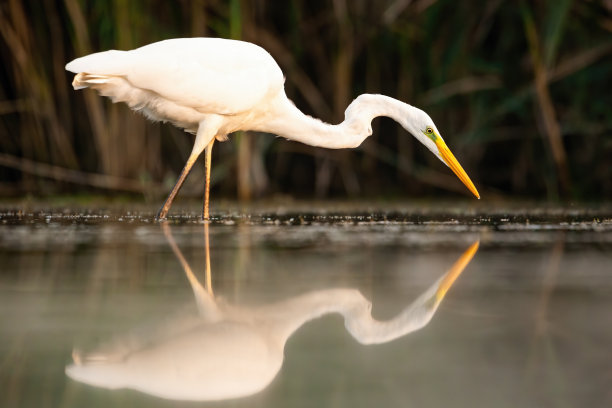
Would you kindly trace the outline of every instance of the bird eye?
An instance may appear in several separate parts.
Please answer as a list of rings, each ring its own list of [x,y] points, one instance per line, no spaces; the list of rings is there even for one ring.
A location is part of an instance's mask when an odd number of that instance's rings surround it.
[[[433,133],[433,129],[431,127],[427,127],[426,129],[426,133],[428,134],[432,134]]]

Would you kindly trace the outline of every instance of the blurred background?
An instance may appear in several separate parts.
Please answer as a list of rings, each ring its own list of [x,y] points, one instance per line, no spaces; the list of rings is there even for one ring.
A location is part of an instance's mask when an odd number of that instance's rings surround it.
[[[151,123],[122,104],[115,105],[90,90],[75,92],[71,86],[72,76],[63,66],[75,57],[108,49],[130,49],[171,37],[209,36],[242,39],[259,44],[270,52],[285,73],[287,95],[306,113],[336,124],[343,119],[346,106],[360,93],[383,93],[426,110],[484,197],[525,198],[555,201],[604,201],[612,198],[612,87],[612,0],[463,1],[445,0],[291,0],[285,1],[197,0],[161,1],[2,0],[0,10],[0,197],[115,194],[157,202],[170,190],[191,149],[194,137],[167,124]],[[382,117],[373,122],[374,134],[357,149],[333,151],[307,146],[266,135],[238,134],[217,145],[213,156],[213,197],[247,200],[261,197],[336,198],[469,197],[469,192],[443,164],[393,121]],[[200,197],[203,189],[203,166],[200,162],[180,194]]]

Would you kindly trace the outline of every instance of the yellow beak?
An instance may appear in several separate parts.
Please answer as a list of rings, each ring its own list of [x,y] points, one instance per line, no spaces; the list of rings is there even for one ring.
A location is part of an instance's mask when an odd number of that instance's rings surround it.
[[[442,157],[450,168],[455,174],[472,193],[479,199],[481,198],[477,190],[471,180],[450,150],[442,139],[438,137],[435,141],[437,147]]]

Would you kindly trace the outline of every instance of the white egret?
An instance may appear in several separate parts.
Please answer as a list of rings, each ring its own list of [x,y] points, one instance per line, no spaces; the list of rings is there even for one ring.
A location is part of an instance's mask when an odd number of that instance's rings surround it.
[[[283,72],[269,53],[257,45],[247,42],[214,38],[181,38],[157,42],[129,51],[108,50],[78,58],[67,64],[66,69],[76,74],[72,84],[75,89],[92,88],[116,102],[125,102],[133,109],[156,121],[170,122],[196,136],[192,151],[175,185],[158,213],[158,219],[165,219],[174,199],[198,157],[206,149],[206,181],[203,217],[207,219],[212,146],[215,140],[224,141],[230,133],[241,130],[250,130],[271,133],[309,145],[335,149],[357,147],[372,133],[371,120],[383,115],[392,118],[421,142],[454,172],[473,194],[479,198],[479,194],[468,176],[446,145],[432,119],[422,110],[387,96],[374,94],[363,94],[356,98],[345,111],[345,120],[335,126],[303,114],[285,95]]]
[[[285,344],[292,335],[307,322],[331,313],[343,315],[345,327],[355,340],[362,344],[382,344],[419,330],[430,322],[447,292],[478,251],[479,241],[473,243],[459,258],[449,270],[396,316],[386,321],[375,320],[371,314],[372,304],[359,290],[351,288],[332,288],[313,291],[271,304],[249,307],[234,305],[215,299],[209,282],[205,286],[200,283],[172,237],[168,224],[164,224],[164,232],[192,287],[198,310],[197,315],[183,313],[170,319],[163,319],[160,324],[134,331],[114,339],[88,353],[75,350],[73,354],[74,363],[66,367],[66,374],[72,379],[95,386],[111,389],[129,388],[166,399],[205,401],[244,397],[261,391],[270,384],[282,367]],[[207,261],[206,274],[210,279],[210,263]]]

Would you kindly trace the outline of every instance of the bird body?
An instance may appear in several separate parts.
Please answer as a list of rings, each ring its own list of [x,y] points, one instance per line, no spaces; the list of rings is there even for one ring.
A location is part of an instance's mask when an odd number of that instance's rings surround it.
[[[204,218],[208,218],[208,182],[210,174],[210,157],[214,140],[224,141],[230,133],[241,130],[250,130],[271,133],[313,146],[336,149],[357,147],[372,133],[371,122],[377,116],[388,116],[398,122],[455,172],[464,184],[479,198],[476,188],[447,147],[431,118],[422,110],[384,95],[364,94],[356,98],[346,109],[344,122],[336,125],[328,124],[302,113],[285,94],[283,72],[271,55],[261,47],[247,42],[215,38],[181,38],[161,41],[129,51],[110,50],[78,58],[67,64],[66,69],[76,74],[73,83],[74,89],[91,88],[117,102],[125,102],[131,108],[156,121],[168,122],[197,135],[192,152],[175,186],[158,214],[158,218],[164,219],[174,198],[199,155],[206,149],[207,181]]]
[[[79,58],[67,64],[66,69],[77,74],[73,84],[76,89],[91,87],[116,102],[125,102],[133,109],[140,111],[151,120],[168,122],[196,134],[199,125],[211,115],[226,117],[218,132],[225,135],[239,129],[241,123],[249,120],[258,106],[264,104],[283,90],[284,81],[282,72],[272,57],[260,47],[248,42],[211,38],[186,38],[161,41],[130,51],[112,50],[93,54]]]

